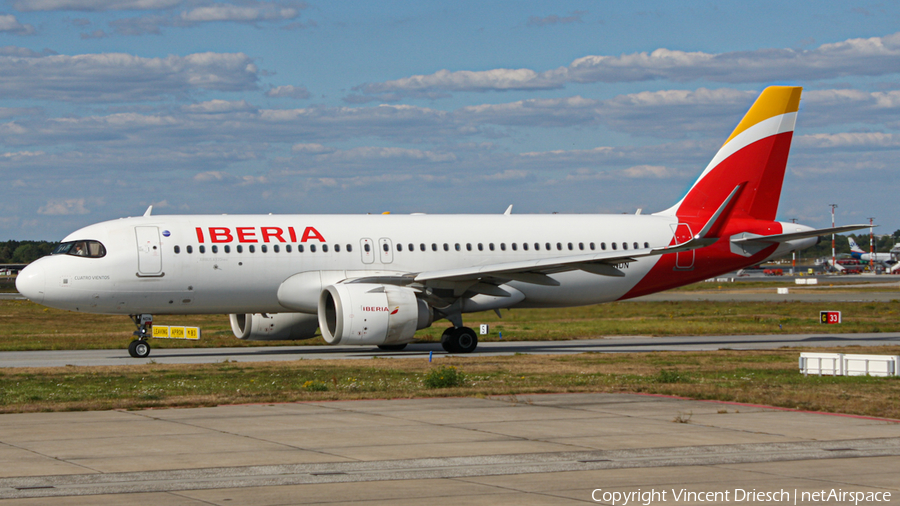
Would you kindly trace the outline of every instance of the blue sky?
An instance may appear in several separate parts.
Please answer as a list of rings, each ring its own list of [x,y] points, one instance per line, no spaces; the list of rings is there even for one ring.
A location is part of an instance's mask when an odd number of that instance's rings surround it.
[[[0,239],[58,239],[84,224],[140,214],[152,203],[156,213],[501,213],[511,203],[516,213],[659,211],[675,202],[706,165],[761,89],[770,84],[795,84],[805,88],[778,218],[820,227],[830,225],[830,203],[838,203],[838,223],[858,223],[875,216],[881,234],[900,229],[896,179],[900,130],[900,4],[884,2],[334,2],[167,0],[0,0]]]

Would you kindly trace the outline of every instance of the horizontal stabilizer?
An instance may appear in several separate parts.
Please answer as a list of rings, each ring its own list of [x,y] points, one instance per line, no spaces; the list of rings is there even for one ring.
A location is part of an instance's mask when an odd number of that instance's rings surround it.
[[[763,236],[752,234],[747,234],[743,237],[731,239],[731,243],[748,243],[753,242],[762,243],[782,243],[794,240],[809,238],[858,230],[870,227],[868,224],[859,224],[857,225],[849,225],[838,227],[822,229],[817,229],[800,232]]]

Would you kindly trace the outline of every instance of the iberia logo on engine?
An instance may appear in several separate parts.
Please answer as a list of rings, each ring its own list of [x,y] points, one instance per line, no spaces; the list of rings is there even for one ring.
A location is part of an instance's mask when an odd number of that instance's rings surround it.
[[[361,306],[361,310],[365,312],[390,312],[391,315],[397,314],[399,311],[399,306],[397,306],[392,310],[385,306]]]

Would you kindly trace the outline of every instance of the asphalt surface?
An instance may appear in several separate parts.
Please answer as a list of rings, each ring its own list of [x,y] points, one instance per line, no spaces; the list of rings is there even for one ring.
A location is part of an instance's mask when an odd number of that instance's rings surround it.
[[[368,359],[376,357],[402,359],[425,359],[447,355],[439,344],[409,344],[406,350],[399,352],[385,352],[373,347],[339,346],[290,346],[268,347],[166,349],[152,350],[150,357],[143,359],[130,358],[126,349],[0,352],[0,368],[23,367],[104,366],[129,365],[154,362],[164,364],[196,364],[228,361],[253,362],[329,359]],[[506,356],[518,353],[533,354],[570,354],[596,352],[690,351],[728,349],[771,349],[785,347],[881,346],[900,344],[900,333],[866,333],[862,334],[790,334],[780,335],[643,337],[624,337],[563,341],[481,342],[473,356]]]
[[[756,406],[630,394],[553,394],[480,398],[442,398],[224,406],[211,408],[0,415],[0,502],[4,505],[231,505],[356,504],[368,506],[457,505],[525,505],[626,504],[603,494],[657,491],[657,497],[627,504],[746,504],[746,492],[780,494],[778,504],[819,504],[825,501],[803,500],[820,491],[891,495],[885,503],[896,503],[900,495],[900,424],[896,421],[800,412]],[[682,491],[721,494],[694,500],[674,499]],[[826,501],[831,504],[876,504],[863,500]]]

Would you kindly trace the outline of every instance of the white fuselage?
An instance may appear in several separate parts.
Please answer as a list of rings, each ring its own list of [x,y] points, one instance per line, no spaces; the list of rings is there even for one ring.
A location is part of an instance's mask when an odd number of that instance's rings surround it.
[[[335,271],[412,273],[588,253],[635,248],[667,246],[672,239],[675,221],[669,217],[646,215],[311,215],[200,215],[196,216],[150,216],[109,221],[83,228],[67,236],[63,242],[83,239],[103,242],[108,253],[102,258],[85,258],[68,255],[47,256],[28,267],[45,296],[34,301],[55,307],[85,312],[115,314],[153,313],[164,314],[267,312],[289,311],[277,301],[278,286],[293,274],[311,271]],[[513,282],[509,283],[526,295],[518,307],[573,306],[621,299],[649,270],[659,257],[651,257],[628,263],[624,277],[608,277],[577,270],[553,274],[560,287]],[[159,233],[158,250],[139,248],[136,227]]]

